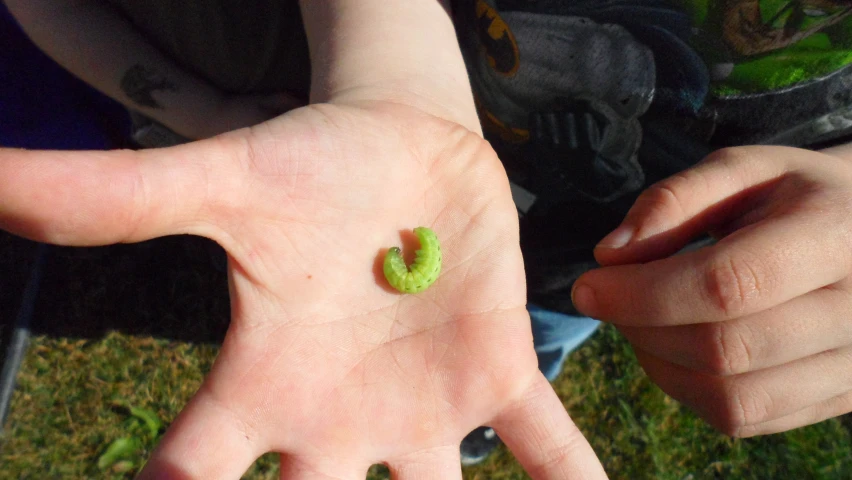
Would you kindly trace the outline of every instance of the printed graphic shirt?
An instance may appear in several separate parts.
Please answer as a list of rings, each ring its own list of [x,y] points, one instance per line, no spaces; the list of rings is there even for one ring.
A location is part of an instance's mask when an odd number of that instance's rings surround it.
[[[717,148],[736,145],[773,144],[814,148],[845,141],[852,131],[852,0],[459,0],[454,3],[455,22],[486,135],[507,167],[521,218],[521,232],[531,303],[573,313],[569,289],[579,274],[595,265],[591,252],[595,243],[618,224],[635,198],[648,184],[689,167]]]
[[[648,184],[689,167],[714,149],[729,145],[778,144],[815,148],[852,137],[852,0],[453,0],[453,14],[484,129],[507,169],[521,218],[521,235],[530,301],[543,307],[574,313],[569,291],[577,276],[595,265],[591,247],[620,221],[635,198]],[[190,2],[109,0],[166,54],[228,92],[308,91],[309,69],[307,45],[296,0],[260,0],[248,3],[229,0],[207,0]]]

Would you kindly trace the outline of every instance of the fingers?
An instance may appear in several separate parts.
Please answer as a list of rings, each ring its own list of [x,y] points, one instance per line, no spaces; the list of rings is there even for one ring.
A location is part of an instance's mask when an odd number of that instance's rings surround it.
[[[448,446],[421,451],[395,459],[387,463],[393,480],[462,480],[460,451],[457,445]]]
[[[588,272],[579,278],[574,287],[573,296],[577,309],[591,317],[627,325],[662,326],[721,321],[751,314],[775,306],[816,289],[838,282],[847,275],[852,264],[852,254],[841,239],[815,235],[810,228],[825,232],[831,228],[826,225],[815,225],[816,221],[807,219],[807,214],[775,217],[761,221],[726,238],[712,246],[644,264],[607,267]]]
[[[462,480],[459,448],[455,445],[419,451],[395,458],[387,463],[392,480]],[[368,465],[343,461],[341,457],[330,454],[327,458],[309,460],[295,455],[282,455],[280,476],[281,480],[327,480],[360,479],[364,478]]]
[[[561,402],[545,378],[540,374],[524,395],[504,411],[492,422],[492,426],[534,480],[553,479],[606,479],[606,475],[594,451],[570,418]]]
[[[848,312],[852,305],[849,291],[831,288],[817,290],[773,308],[749,316],[722,322],[665,327],[643,327],[619,326],[620,330],[634,347],[663,360],[705,373],[720,375],[732,375],[772,367],[852,344],[852,325],[848,320]]]
[[[637,357],[650,378],[666,393],[694,409],[704,419],[726,434],[736,436],[747,427],[761,424],[785,417],[812,406],[820,404],[852,390],[852,378],[847,374],[852,368],[852,347],[823,353],[776,367],[727,377],[704,374],[656,358],[640,350],[636,350]]]
[[[852,229],[848,221],[850,169],[830,156],[804,150],[773,147],[750,147],[718,152],[696,167],[666,180],[644,192],[618,229],[600,242],[594,254],[604,268],[582,275],[574,285],[573,298],[578,310],[590,316],[615,323],[636,348],[636,354],[649,376],[667,393],[691,407],[720,430],[735,436],[783,431],[849,411],[852,328],[848,325],[849,292],[842,286],[852,267],[848,241]],[[710,232],[721,239],[716,245],[672,256],[699,234]]]
[[[204,164],[205,149],[189,145],[161,150],[96,152],[35,151],[0,149],[0,228],[35,240],[64,245],[96,245],[140,241],[163,235],[193,231],[193,225],[203,222],[203,211],[208,192],[207,177]]]
[[[348,462],[330,452],[327,457],[310,461],[295,455],[281,455],[280,480],[360,480],[365,477],[369,465],[365,465]]]
[[[766,309],[818,288],[835,283],[846,276],[852,268],[852,253],[847,247],[849,234],[842,196],[828,186],[832,181],[824,171],[818,181],[794,170],[800,162],[794,155],[819,155],[816,160],[837,161],[827,155],[795,149],[757,147],[722,151],[697,167],[660,183],[643,194],[614,236],[624,227],[636,235],[620,249],[607,248],[618,244],[613,237],[604,238],[595,253],[601,264],[610,265],[638,262],[648,263],[608,267],[588,272],[575,283],[573,297],[578,310],[592,317],[628,325],[663,326],[727,320]],[[715,229],[734,231],[715,245],[661,260],[657,259],[675,252],[698,233]],[[771,162],[760,156],[770,156]]]
[[[848,413],[852,410],[852,392],[848,392],[831,399],[805,408],[795,413],[776,419],[754,425],[749,425],[740,429],[738,437],[748,437],[783,432],[813,424]]]
[[[137,479],[152,480],[162,478],[178,478],[182,480],[219,479],[239,479],[253,463],[266,450],[259,435],[250,424],[217,401],[202,387],[170,427]]]
[[[650,187],[640,195],[618,228],[599,242],[595,250],[595,256],[602,265],[644,262],[673,254],[685,246],[693,237],[718,227],[741,210],[742,205],[754,199],[757,190],[783,175],[789,169],[785,159],[778,158],[780,151],[791,157],[800,150],[775,147],[743,147],[735,149],[724,149],[713,153],[695,167],[668,178]],[[771,157],[773,161],[767,162],[765,156]]]

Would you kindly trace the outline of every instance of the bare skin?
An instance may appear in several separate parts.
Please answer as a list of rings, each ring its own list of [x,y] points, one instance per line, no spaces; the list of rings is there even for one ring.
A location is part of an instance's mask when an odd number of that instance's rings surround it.
[[[66,69],[116,101],[161,123],[187,139],[207,138],[229,131],[258,124],[305,103],[283,91],[275,94],[231,93],[222,90],[166,56],[153,45],[126,19],[107,2],[99,0],[70,0],[57,3],[50,0],[6,0],[8,8],[34,43]]]
[[[67,245],[96,245],[136,241],[177,233],[199,234],[219,242],[228,253],[232,322],[215,365],[194,397],[171,425],[140,478],[237,479],[264,452],[281,452],[283,479],[362,479],[371,463],[387,463],[395,479],[460,479],[459,442],[481,423],[493,425],[534,479],[606,479],[593,450],[571,421],[556,394],[538,370],[532,340],[516,214],[505,172],[489,144],[482,139],[466,72],[446,6],[434,0],[304,0],[301,5],[312,61],[311,104],[257,125],[177,147],[133,152],[73,152],[0,150],[0,227],[33,239]],[[428,225],[441,233],[444,267],[440,281],[419,295],[401,295],[389,289],[382,276],[378,253],[413,225]],[[152,100],[167,103],[169,91],[149,91]]]
[[[604,267],[579,277],[573,293],[576,306],[585,313],[616,324],[636,349],[637,356],[650,377],[667,393],[695,409],[697,413],[726,434],[743,437],[785,431],[852,411],[852,325],[848,313],[852,303],[852,218],[852,157],[848,146],[822,152],[770,146],[720,150],[695,167],[663,181],[642,194],[618,230],[600,242],[594,254]],[[673,256],[692,236],[709,231],[719,240],[714,245]]]
[[[360,101],[304,107],[264,124],[184,146],[137,152],[50,152],[0,151],[0,227],[34,239],[65,245],[91,245],[138,241],[167,234],[190,233],[214,239],[227,249],[233,320],[220,354],[203,385],[169,430],[140,478],[238,478],[259,455],[269,451],[282,452],[282,479],[363,478],[370,463],[387,462],[396,478],[461,478],[458,445],[465,434],[480,424],[492,424],[535,479],[606,478],[592,450],[571,421],[558,398],[538,370],[525,303],[525,286],[515,210],[503,168],[485,140],[469,130],[411,107],[388,102]],[[388,291],[374,262],[381,247],[398,242],[398,232],[412,225],[432,225],[443,234],[444,268],[440,281],[421,294],[404,296]],[[406,185],[404,192],[387,185]]]

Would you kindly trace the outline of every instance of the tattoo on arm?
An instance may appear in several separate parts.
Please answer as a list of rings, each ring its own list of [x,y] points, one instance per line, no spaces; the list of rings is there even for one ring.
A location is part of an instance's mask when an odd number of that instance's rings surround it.
[[[121,80],[120,87],[125,94],[138,105],[151,108],[159,109],[163,108],[152,95],[154,91],[170,91],[175,92],[179,91],[177,86],[163,75],[153,69],[137,64],[127,70]]]

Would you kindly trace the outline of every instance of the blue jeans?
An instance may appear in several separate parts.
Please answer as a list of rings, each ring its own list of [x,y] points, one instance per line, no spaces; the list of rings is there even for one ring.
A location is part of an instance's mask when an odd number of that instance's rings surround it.
[[[549,381],[553,381],[560,373],[566,357],[588,339],[599,327],[600,322],[588,317],[580,317],[543,309],[533,305],[528,305],[528,310],[530,314],[535,348],[539,363],[539,368]]]

